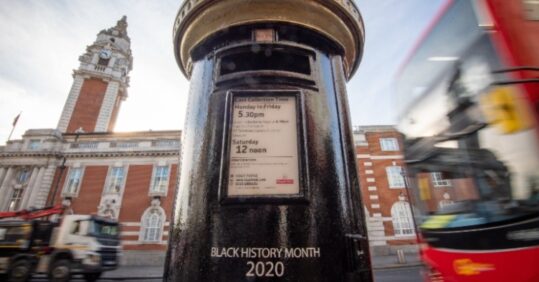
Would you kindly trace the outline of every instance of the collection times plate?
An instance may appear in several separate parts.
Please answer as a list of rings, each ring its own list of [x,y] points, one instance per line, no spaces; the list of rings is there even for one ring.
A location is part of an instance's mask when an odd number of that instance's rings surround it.
[[[297,128],[296,97],[292,96],[260,96],[254,97],[236,96],[233,101],[232,110],[232,121],[231,130],[228,187],[227,191],[228,196],[294,195],[299,193],[298,142]]]

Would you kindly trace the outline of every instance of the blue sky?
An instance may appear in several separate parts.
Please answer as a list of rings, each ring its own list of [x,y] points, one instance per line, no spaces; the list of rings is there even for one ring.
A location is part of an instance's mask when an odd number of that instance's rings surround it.
[[[47,0],[0,0],[0,32],[3,36],[0,45],[0,145],[6,142],[14,116],[23,111],[12,139],[18,139],[27,129],[42,128],[55,128],[72,83],[71,71],[79,66],[78,57],[83,54],[86,46],[92,44],[98,31],[112,26],[125,14],[128,19],[128,32],[131,38],[134,62],[128,99],[122,104],[116,127],[116,131],[182,129],[188,90],[188,81],[184,78],[176,65],[172,50],[172,25],[181,1],[177,0],[156,1],[146,0]],[[393,76],[422,32],[430,22],[445,0],[357,0],[356,2],[364,17],[367,38],[362,64],[348,85],[349,102],[354,125],[384,124],[396,123],[391,97]]]
[[[366,37],[365,52],[360,66],[354,77],[350,80],[347,86],[352,118],[354,125],[369,125],[396,124],[396,114],[393,109],[395,105],[391,98],[394,91],[393,80],[399,67],[407,57],[421,35],[431,22],[446,0],[357,0],[356,3],[361,11],[365,23]]]

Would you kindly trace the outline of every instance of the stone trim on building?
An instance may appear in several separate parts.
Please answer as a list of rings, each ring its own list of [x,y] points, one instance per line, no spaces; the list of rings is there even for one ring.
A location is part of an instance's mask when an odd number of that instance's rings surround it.
[[[82,85],[85,79],[83,76],[76,74],[75,73],[73,83],[62,112],[57,128],[61,132],[66,132],[68,126],[77,101],[81,90],[82,89]]]
[[[111,81],[108,85],[102,105],[99,114],[94,132],[105,132],[109,130],[112,116],[114,109],[116,106],[119,94],[119,90],[120,84],[115,81]]]

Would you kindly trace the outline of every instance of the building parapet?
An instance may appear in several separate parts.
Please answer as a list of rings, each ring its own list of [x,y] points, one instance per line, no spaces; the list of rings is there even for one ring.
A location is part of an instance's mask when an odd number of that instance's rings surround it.
[[[108,133],[84,133],[62,134],[58,131],[53,129],[33,129],[28,131],[23,135],[23,139],[10,141],[4,146],[0,146],[0,157],[5,158],[30,157],[36,158],[49,157],[59,158],[66,157],[86,157],[90,156],[99,157],[166,155],[179,155],[179,151],[181,146],[181,131],[153,131]]]
[[[356,133],[375,132],[382,132],[393,131],[397,131],[396,127],[393,125],[371,125],[367,126],[353,126],[353,132]]]

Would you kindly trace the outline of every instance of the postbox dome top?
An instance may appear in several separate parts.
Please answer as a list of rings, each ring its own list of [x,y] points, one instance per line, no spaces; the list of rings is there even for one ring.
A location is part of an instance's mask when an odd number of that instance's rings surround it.
[[[173,29],[174,51],[177,62],[184,75],[191,77],[191,53],[194,48],[215,33],[234,26],[262,23],[285,23],[297,25],[316,31],[337,43],[344,51],[344,65],[346,77],[351,78],[358,66],[362,56],[364,41],[364,27],[360,12],[352,0],[185,0],[182,5],[177,15]]]

